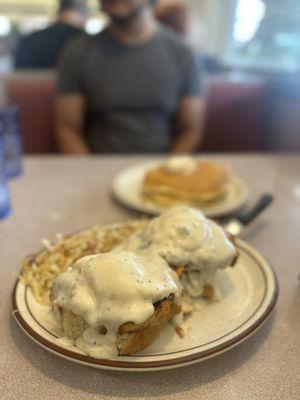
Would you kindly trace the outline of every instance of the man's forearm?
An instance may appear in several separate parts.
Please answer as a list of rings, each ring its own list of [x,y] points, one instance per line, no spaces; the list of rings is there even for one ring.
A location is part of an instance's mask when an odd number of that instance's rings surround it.
[[[60,128],[58,134],[58,142],[59,148],[63,153],[67,154],[80,155],[84,155],[90,153],[90,151],[86,143],[80,134],[73,130],[69,128]]]
[[[202,142],[205,124],[206,104],[205,100],[200,97],[188,97],[181,100],[175,121],[175,132],[177,132],[171,149],[171,153],[183,154],[184,153],[190,153],[199,150]]]
[[[57,140],[59,148],[64,154],[82,155],[87,154],[90,152],[86,141],[84,140],[83,131],[85,115],[85,98],[81,95],[59,95],[56,100],[55,105],[55,121]]]
[[[188,131],[184,131],[178,134],[171,148],[171,153],[176,154],[180,154],[191,153],[199,149],[201,142],[202,135],[199,135],[199,132],[195,132],[194,130],[190,130]]]

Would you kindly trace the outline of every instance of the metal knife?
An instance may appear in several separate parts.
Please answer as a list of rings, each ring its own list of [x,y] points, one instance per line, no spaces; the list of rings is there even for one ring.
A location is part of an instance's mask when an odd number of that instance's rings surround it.
[[[263,194],[259,199],[253,208],[245,212],[240,213],[223,225],[224,228],[230,233],[235,236],[239,235],[242,230],[248,225],[264,210],[272,203],[274,199],[273,195],[269,194]]]

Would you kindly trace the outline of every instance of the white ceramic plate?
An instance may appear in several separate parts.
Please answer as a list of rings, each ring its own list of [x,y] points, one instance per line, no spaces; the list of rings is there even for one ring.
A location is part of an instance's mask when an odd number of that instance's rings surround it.
[[[171,325],[167,327],[154,344],[138,355],[105,360],[94,359],[84,354],[76,348],[59,338],[59,329],[49,306],[43,306],[36,302],[29,288],[19,280],[16,283],[13,294],[13,314],[21,328],[30,338],[50,352],[74,362],[97,368],[116,370],[139,371],[145,371],[169,369],[199,362],[224,352],[237,345],[254,333],[263,323],[270,314],[274,307],[277,299],[278,289],[276,277],[272,269],[265,259],[253,248],[243,241],[237,240],[240,256],[236,266],[220,272],[217,278],[217,287],[222,296],[222,300],[213,302],[204,302],[200,304],[200,309],[192,314],[183,325],[186,333],[184,340],[178,337]]]
[[[166,210],[166,208],[153,203],[144,199],[141,194],[142,183],[145,173],[149,170],[161,163],[161,161],[155,161],[131,166],[122,170],[115,176],[112,187],[115,198],[124,205],[130,208],[140,212],[152,215],[157,215]],[[221,217],[235,212],[245,204],[249,195],[249,190],[247,186],[240,178],[235,175],[233,175],[228,183],[225,197],[201,209],[207,217]]]

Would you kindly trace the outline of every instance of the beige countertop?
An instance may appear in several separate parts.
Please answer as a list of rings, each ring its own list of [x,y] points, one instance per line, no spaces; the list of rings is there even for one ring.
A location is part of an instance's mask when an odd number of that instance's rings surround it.
[[[296,279],[300,271],[300,156],[241,155],[237,156],[221,156],[221,160],[229,162],[248,184],[251,190],[250,205],[262,192],[269,191],[275,195],[276,201],[245,233],[245,239],[261,251],[272,264],[278,276],[280,287],[280,293],[276,310],[266,324],[253,336],[237,347],[217,357],[195,365],[171,371],[144,373],[124,373],[98,370],[71,363],[47,352],[27,338],[11,317],[11,291],[23,256],[39,248],[40,238],[52,238],[57,232],[68,233],[96,223],[104,223],[127,219],[136,215],[121,207],[111,199],[109,192],[114,174],[123,167],[135,162],[149,159],[141,157],[98,157],[84,158],[34,157],[25,159],[24,176],[10,182],[13,211],[10,217],[0,222],[0,326],[1,331],[0,352],[0,398],[4,400],[15,399],[64,399],[203,399],[241,400],[246,399],[300,399],[300,287]]]

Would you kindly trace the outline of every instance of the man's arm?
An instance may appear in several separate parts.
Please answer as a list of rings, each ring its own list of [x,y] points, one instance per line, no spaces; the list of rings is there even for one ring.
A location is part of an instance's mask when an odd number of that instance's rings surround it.
[[[176,135],[170,152],[176,154],[190,153],[196,150],[200,147],[202,141],[206,110],[206,103],[204,98],[196,96],[192,97],[184,97],[180,102],[175,122],[175,129]]]
[[[75,94],[60,94],[56,100],[55,115],[57,139],[59,148],[63,153],[68,154],[81,155],[89,153],[89,149],[83,137],[85,114],[85,101],[84,96]]]

